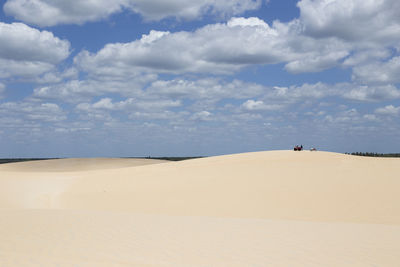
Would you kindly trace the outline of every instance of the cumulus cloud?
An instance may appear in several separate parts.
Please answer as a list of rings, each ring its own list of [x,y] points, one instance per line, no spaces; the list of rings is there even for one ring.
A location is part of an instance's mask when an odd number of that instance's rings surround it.
[[[52,70],[55,66],[52,64],[44,62],[19,61],[0,58],[0,78],[19,77],[33,78],[38,76],[44,73]]]
[[[228,21],[227,25],[230,27],[241,26],[250,26],[259,27],[259,26],[265,29],[269,29],[269,25],[264,21],[256,17],[245,18],[241,17],[236,17],[238,18],[232,18],[232,19]]]
[[[355,67],[353,77],[362,83],[379,82],[392,82],[395,76],[391,74],[398,69],[396,59],[391,60],[392,49],[399,49],[400,37],[400,17],[398,13],[400,9],[400,2],[396,0],[334,0],[302,0],[297,3],[300,10],[300,16],[297,20],[301,28],[301,36],[308,36],[313,38],[313,42],[317,43],[329,39],[345,45],[344,49],[328,49],[316,57],[303,60],[290,62],[285,69],[295,73],[302,70],[311,71],[315,69],[325,69],[341,65],[348,67]],[[382,64],[384,69],[380,72],[374,74],[374,69]],[[385,63],[379,63],[386,59],[390,60]]]
[[[305,83],[305,84],[298,86],[292,85],[294,86],[284,87],[275,86],[265,97],[271,100],[278,101],[288,103],[295,103],[301,101],[312,99],[318,99],[331,96],[338,94],[338,90],[333,86],[319,82],[318,83],[312,84]]]
[[[71,102],[87,101],[93,97],[111,93],[128,97],[141,95],[143,87],[148,83],[156,80],[157,76],[150,74],[142,74],[138,73],[136,74],[132,74],[127,77],[121,78],[119,76],[115,77],[101,77],[100,75],[94,78],[90,78],[83,80],[77,80],[75,79],[54,84],[50,84],[45,86],[40,86],[34,89],[32,97],[40,99],[56,99],[60,101]]]
[[[300,19],[303,23],[305,29],[305,33],[318,38],[330,37],[335,36],[342,39],[350,41],[374,41],[372,42],[381,41],[387,43],[394,40],[399,40],[400,32],[400,18],[398,12],[400,9],[400,2],[396,0],[334,0],[302,0],[297,4],[300,9]]]
[[[391,57],[391,53],[390,49],[381,47],[379,47],[375,49],[364,49],[357,51],[353,51],[353,53],[348,57],[344,60],[343,65],[347,67],[351,67],[363,64],[370,63],[371,61],[375,62],[378,60],[383,60]]]
[[[19,119],[23,118],[27,121],[52,122],[64,121],[67,117],[66,112],[61,109],[57,104],[51,103],[42,103],[40,104],[28,102],[6,102],[1,104],[0,105],[0,115],[9,117],[13,118],[17,117]]]
[[[145,19],[152,20],[160,20],[167,17],[173,17],[186,19],[190,20],[198,18],[207,13],[210,13],[219,16],[237,15],[249,10],[254,10],[260,8],[262,1],[260,0],[232,0],[228,1],[224,0],[175,0],[171,1],[155,0],[129,0],[129,8],[143,15]]]
[[[271,64],[288,62],[286,69],[292,72],[320,71],[335,66],[345,57],[349,54],[349,46],[343,42],[335,39],[330,39],[315,41],[312,37],[302,36],[297,23],[282,24],[276,21],[271,27],[265,22],[257,18],[232,18],[226,23],[209,24],[192,32],[183,31],[172,33],[168,32],[152,31],[147,35],[143,35],[141,39],[127,43],[116,43],[108,44],[95,54],[88,51],[83,51],[75,58],[75,62],[82,70],[99,75],[106,75],[120,73],[127,75],[132,72],[145,71],[150,72],[179,74],[184,73],[211,73],[228,74],[237,71],[246,66],[257,64]]]
[[[52,84],[59,83],[65,80],[75,79],[78,77],[79,73],[77,69],[73,67],[66,69],[62,71],[61,72],[57,70],[45,73],[36,79],[36,82],[42,84]]]
[[[68,57],[70,53],[70,43],[65,40],[61,40],[53,35],[51,32],[38,30],[21,23],[15,23],[9,24],[0,22],[0,78],[7,78],[13,76],[24,76],[28,77],[32,76],[36,76],[51,70],[59,63]]]
[[[353,70],[353,78],[354,80],[366,83],[379,83],[383,84],[388,83],[396,83],[400,82],[400,56],[398,56],[390,59],[390,60],[383,62],[377,62],[377,61],[355,67]]]
[[[400,98],[400,90],[396,87],[392,85],[375,86],[361,85],[350,84],[339,84],[335,86],[342,92],[342,97],[349,99],[361,101],[377,101],[394,100]]]
[[[363,118],[357,110],[358,109],[353,108],[352,109],[344,110],[335,114],[331,115],[326,115],[323,120],[326,122],[336,124],[343,124],[360,123]]]
[[[338,66],[355,67],[354,77],[369,83],[365,74],[371,70],[358,67],[375,60],[390,59],[385,66],[389,71],[396,72],[397,68],[396,58],[391,59],[391,51],[400,44],[400,21],[393,11],[399,9],[398,1],[390,0],[372,1],[350,0],[327,1],[302,0],[298,3],[301,13],[300,18],[284,23],[275,20],[271,25],[256,17],[245,18],[241,17],[233,17],[225,23],[210,24],[191,32],[184,31],[172,33],[152,30],[148,35],[143,35],[141,39],[126,43],[110,43],[97,52],[82,51],[75,59],[75,63],[84,71],[101,74],[114,73],[127,73],[137,71],[150,71],[160,73],[205,73],[230,74],[250,65],[284,63],[286,70],[292,73],[318,72]],[[384,78],[376,76],[375,80]]]
[[[53,26],[59,24],[65,24],[69,23],[76,24],[81,24],[87,21],[95,21],[106,17],[114,13],[122,10],[122,6],[125,0],[113,1],[102,0],[90,1],[59,1],[37,0],[9,0],[5,3],[3,8],[6,14],[14,16],[15,18],[31,24],[42,26]]]
[[[4,6],[4,11],[8,14],[16,18],[25,22],[41,26],[53,26],[59,24],[81,24],[90,21],[97,21],[106,18],[112,14],[120,12],[125,9],[141,14],[147,20],[161,20],[168,17],[174,17],[178,19],[192,20],[197,19],[208,13],[218,16],[237,15],[249,10],[253,10],[261,7],[261,0],[179,0],[166,1],[162,0],[116,0],[112,1],[104,0],[86,0],[76,1],[62,0],[58,1],[40,0],[8,0]]]
[[[182,101],[166,99],[155,99],[151,100],[147,99],[140,99],[130,98],[120,101],[115,101],[111,98],[106,97],[99,100],[99,101],[92,103],[88,102],[80,103],[75,107],[75,111],[79,114],[82,120],[88,120],[86,119],[101,121],[110,121],[108,122],[119,120],[115,118],[120,116],[125,113],[130,119],[156,119],[169,120],[176,119],[182,115],[182,112],[177,112],[169,110],[182,106]],[[121,115],[115,116],[112,115],[117,113]]]
[[[104,98],[92,104],[88,103],[81,103],[76,106],[76,110],[85,111],[89,112],[95,110],[121,110],[125,111],[136,110],[161,110],[169,108],[178,107],[182,105],[180,101],[168,100],[137,100],[133,98],[129,98],[125,100],[117,102],[113,102],[111,98]]]
[[[167,110],[163,110],[153,111],[149,110],[147,111],[135,111],[129,114],[129,118],[131,119],[138,120],[161,120],[172,121],[176,123],[178,121],[182,121],[185,116],[187,116],[188,112],[182,111],[178,112]]]
[[[296,60],[292,61],[285,65],[285,69],[290,72],[295,74],[309,72],[317,72],[334,67],[339,65],[340,61],[346,57],[350,53],[344,50],[340,51],[335,51],[330,51],[326,54],[315,55],[314,57],[306,58],[301,58],[300,60]]]
[[[356,67],[376,59],[390,58],[390,50],[400,42],[400,20],[393,14],[393,10],[398,10],[398,2],[393,0],[371,1],[352,0],[324,1],[303,0],[298,3],[301,13],[300,18],[287,23],[276,21],[271,25],[256,17],[245,18],[241,17],[233,17],[225,23],[210,24],[191,32],[182,31],[173,33],[152,30],[140,39],[127,43],[110,43],[96,53],[83,51],[75,58],[75,62],[82,70],[101,75],[112,73],[121,73],[127,75],[131,72],[148,71],[163,73],[218,73],[223,74],[235,72],[246,66],[257,64],[266,64],[285,63],[285,69],[291,73],[316,72],[339,66]],[[387,68],[393,67],[397,71],[395,59],[387,63]],[[362,69],[356,69],[354,76],[363,78]],[[370,15],[373,19],[370,23]]]
[[[196,113],[192,115],[190,119],[192,120],[203,121],[208,121],[212,120],[212,113],[207,111],[199,111],[201,112],[196,112]]]
[[[278,86],[270,87],[255,83],[251,83],[238,80],[229,81],[219,78],[209,78],[189,79],[177,78],[169,80],[161,80],[151,76],[140,82],[134,79],[120,80],[99,80],[93,79],[81,80],[74,80],[67,82],[39,87],[34,90],[33,99],[52,99],[64,102],[81,103],[77,110],[100,110],[117,111],[136,110],[136,111],[156,109],[165,110],[171,107],[178,107],[182,103],[191,103],[191,105],[185,105],[184,109],[189,109],[200,112],[205,110],[209,112],[221,107],[219,102],[224,103],[238,99],[245,99],[240,108],[244,111],[252,111],[252,112],[283,109],[299,103],[315,103],[325,98],[341,98],[345,100],[364,102],[374,102],[395,100],[400,98],[400,91],[395,85],[361,85],[354,83],[346,83],[328,84],[320,82],[312,84],[294,85],[287,87]],[[104,96],[110,94],[128,98],[123,101],[116,102],[105,96],[100,101],[90,104],[91,100],[95,97]]]
[[[301,101],[325,98],[330,97],[339,97],[348,100],[355,100],[363,102],[374,102],[400,99],[400,90],[396,87],[392,85],[375,86],[373,85],[361,85],[354,83],[339,83],[331,85],[319,82],[314,84],[310,84],[306,83],[300,86],[280,87],[274,87],[274,90],[267,94],[268,99],[272,99],[284,101],[287,103],[295,103]]]
[[[277,104],[265,104],[263,101],[259,100],[260,101],[254,100],[248,100],[242,104],[242,108],[248,111],[263,111],[268,110],[268,111],[281,109],[282,107],[281,105]]]
[[[75,62],[79,67],[88,72],[109,73],[118,70],[118,73],[130,71],[151,71],[177,74],[190,72],[194,73],[203,72],[231,73],[248,64],[261,63],[278,63],[289,53],[286,46],[280,45],[280,41],[272,29],[261,26],[242,26],[238,25],[232,26],[225,24],[215,24],[203,27],[193,32],[181,32],[171,33],[152,31],[138,40],[128,43],[119,43],[109,44],[95,54],[84,50],[75,58]]]
[[[221,79],[209,78],[203,78],[205,79],[189,80],[182,79],[164,80],[158,80],[152,83],[146,90],[147,93],[163,97],[176,98],[183,99],[181,98],[194,99],[212,99],[217,101],[224,98],[242,99],[256,96],[261,94],[268,89],[261,85],[254,83],[250,83],[239,80],[235,80],[228,82]]]
[[[252,100],[246,104],[247,109],[255,108],[259,106],[261,107],[266,103],[275,104],[279,104],[283,106],[287,106],[300,103],[320,101],[321,99],[338,98],[342,98],[343,100],[347,100],[363,102],[369,102],[392,101],[400,98],[400,91],[396,86],[390,85],[375,86],[373,85],[361,85],[354,83],[344,83],[328,84],[319,82],[314,84],[310,84],[306,83],[299,86],[280,87],[276,86],[265,92],[260,100],[264,101],[264,103],[257,101]]]
[[[383,115],[390,115],[395,116],[400,114],[400,107],[396,107],[392,105],[389,105],[384,107],[376,109],[375,112],[376,114]]]
[[[27,61],[35,61],[46,62],[54,64],[59,62],[64,59],[69,55],[69,49],[70,45],[68,41],[62,40],[54,36],[51,32],[38,30],[30,27],[22,23],[15,23],[9,24],[0,22],[0,57],[4,59]]]

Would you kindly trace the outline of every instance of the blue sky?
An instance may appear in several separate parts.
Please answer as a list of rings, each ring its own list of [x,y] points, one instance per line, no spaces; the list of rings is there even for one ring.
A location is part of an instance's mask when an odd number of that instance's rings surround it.
[[[400,15],[400,2],[393,0],[368,1],[362,0],[265,0],[115,0],[70,1],[66,0],[8,0],[1,2],[0,21],[0,157],[97,157],[214,155],[264,150],[289,149],[296,144],[337,152],[371,151],[378,152],[400,152]]]

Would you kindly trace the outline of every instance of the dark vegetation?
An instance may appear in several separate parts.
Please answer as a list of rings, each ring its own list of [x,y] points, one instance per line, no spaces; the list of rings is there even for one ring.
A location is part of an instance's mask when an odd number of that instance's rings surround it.
[[[0,159],[0,164],[9,163],[23,162],[30,161],[43,160],[56,159],[60,159],[58,158],[3,158],[5,159]],[[201,158],[203,157],[127,157],[130,158],[138,158],[155,159],[164,160],[175,161],[179,161],[191,159]]]
[[[11,163],[20,162],[31,161],[42,160],[57,159],[55,158],[3,158],[5,159],[0,159],[0,164],[7,163]]]
[[[388,153],[382,154],[384,153],[365,152],[354,152],[352,153],[345,153],[345,154],[358,156],[375,157],[400,157],[400,153]]]

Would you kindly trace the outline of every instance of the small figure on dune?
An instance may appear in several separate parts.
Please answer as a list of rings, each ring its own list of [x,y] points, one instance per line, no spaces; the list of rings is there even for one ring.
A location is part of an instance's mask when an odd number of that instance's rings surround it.
[[[312,151],[317,151],[317,149],[313,147],[309,150]]]
[[[296,145],[294,148],[294,151],[302,151],[303,150],[303,146],[302,145],[300,146]]]

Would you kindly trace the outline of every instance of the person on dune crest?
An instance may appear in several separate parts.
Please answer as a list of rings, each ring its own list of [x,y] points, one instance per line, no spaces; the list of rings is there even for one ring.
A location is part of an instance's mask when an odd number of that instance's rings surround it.
[[[302,151],[303,149],[303,145],[299,146],[297,144],[294,148],[294,151]]]

